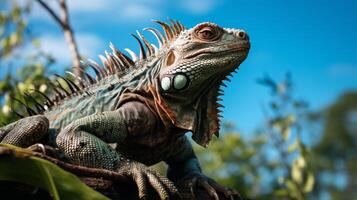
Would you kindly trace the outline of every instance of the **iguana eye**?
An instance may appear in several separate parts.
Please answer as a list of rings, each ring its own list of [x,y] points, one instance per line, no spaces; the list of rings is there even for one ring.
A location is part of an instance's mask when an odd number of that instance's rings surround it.
[[[198,32],[198,36],[202,39],[209,40],[213,38],[214,37],[214,33],[211,29],[210,27],[206,27],[204,28]]]
[[[214,41],[218,39],[220,35],[221,31],[220,30],[217,26],[210,24],[202,24],[196,28],[195,33],[196,37],[201,40],[206,41]]]

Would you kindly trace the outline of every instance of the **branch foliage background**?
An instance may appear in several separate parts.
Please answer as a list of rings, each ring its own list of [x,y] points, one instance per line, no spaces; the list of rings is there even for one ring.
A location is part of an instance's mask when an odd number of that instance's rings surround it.
[[[287,74],[283,81],[278,81],[268,76],[258,79],[258,83],[266,87],[271,94],[271,99],[262,109],[266,120],[252,133],[240,133],[235,125],[229,122],[224,123],[221,137],[212,141],[207,150],[198,146],[194,147],[206,173],[222,184],[237,189],[242,195],[256,199],[320,199],[325,196],[331,199],[350,199],[357,198],[357,164],[357,126],[357,100],[357,91],[349,91],[337,99],[332,105],[317,111],[313,111],[308,107],[308,102],[297,98],[294,89],[295,85],[292,80],[291,75]],[[33,4],[44,1],[21,3],[9,0],[0,2],[0,6],[6,8],[0,11],[0,67],[6,69],[7,73],[0,77],[0,125],[6,124],[19,118],[12,110],[22,115],[27,115],[21,104],[11,98],[15,98],[25,102],[23,94],[35,89],[50,95],[50,90],[47,81],[49,75],[53,74],[53,65],[56,61],[40,48],[43,44],[31,32],[27,20]],[[23,55],[21,49],[27,45],[33,45],[36,50],[29,55]],[[335,183],[334,179],[343,177],[346,179],[344,184]],[[165,165],[161,164],[154,167],[164,173]],[[69,29],[75,42],[74,28],[68,23]],[[310,137],[319,136],[316,143],[308,142]],[[44,101],[40,96],[35,96],[36,101]],[[16,73],[11,69],[16,65]],[[79,58],[78,50],[75,57]],[[67,30],[62,27],[63,32]]]

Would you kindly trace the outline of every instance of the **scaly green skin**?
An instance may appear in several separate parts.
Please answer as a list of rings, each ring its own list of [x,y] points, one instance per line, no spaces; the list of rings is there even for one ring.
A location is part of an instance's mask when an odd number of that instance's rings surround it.
[[[53,102],[47,102],[47,110],[40,115],[24,118],[0,129],[0,141],[25,147],[47,138],[46,143],[59,148],[67,159],[74,163],[84,166],[116,170],[131,176],[138,186],[140,198],[144,198],[147,192],[147,184],[152,185],[158,193],[161,199],[166,199],[178,192],[171,182],[165,178],[146,168],[143,164],[150,165],[163,161],[169,165],[167,177],[174,182],[190,178],[193,190],[196,186],[203,186],[212,198],[217,199],[217,192],[223,192],[226,196],[233,195],[231,191],[224,188],[209,178],[202,174],[200,166],[189,142],[185,136],[185,132],[192,131],[195,142],[206,147],[214,133],[218,136],[219,124],[218,116],[219,110],[218,97],[221,93],[220,88],[222,82],[247,56],[250,46],[248,37],[244,31],[236,29],[225,29],[211,23],[202,23],[191,29],[187,30],[178,22],[172,22],[172,26],[158,22],[163,27],[166,37],[156,35],[161,46],[158,50],[151,45],[139,34],[147,49],[146,53],[141,47],[141,58],[136,60],[136,55],[129,51],[135,61],[127,70],[120,69],[132,62],[115,49],[101,60],[106,68],[98,68],[96,63],[92,64],[99,72],[97,81],[89,86],[85,86],[83,79],[78,79],[82,87],[66,98],[61,93],[57,93],[59,97]],[[117,147],[113,149],[109,143],[115,143]]]

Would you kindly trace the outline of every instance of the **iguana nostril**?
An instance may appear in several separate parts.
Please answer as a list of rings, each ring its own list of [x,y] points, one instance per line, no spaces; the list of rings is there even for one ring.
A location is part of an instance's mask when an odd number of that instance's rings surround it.
[[[238,34],[238,35],[241,39],[245,39],[246,37],[246,33],[242,31],[241,30]]]

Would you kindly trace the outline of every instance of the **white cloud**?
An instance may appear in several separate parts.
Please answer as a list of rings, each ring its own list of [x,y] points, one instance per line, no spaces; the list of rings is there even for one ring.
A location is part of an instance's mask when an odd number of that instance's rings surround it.
[[[85,2],[82,0],[71,0],[67,1],[69,11],[72,12],[100,12],[112,9],[113,8],[112,5],[113,2],[100,0],[93,0],[85,1]]]
[[[71,63],[71,57],[68,45],[63,35],[44,35],[39,38],[41,42],[41,48],[46,52],[50,54],[55,58],[58,63],[63,64],[67,64]],[[104,51],[104,45],[102,39],[94,35],[88,34],[78,33],[76,36],[79,49],[81,55],[88,57],[93,58],[97,57],[98,52]],[[27,47],[24,51],[27,52],[31,51],[33,49],[31,47]]]
[[[133,0],[129,1],[119,0],[111,0],[107,1],[97,0],[92,0],[84,2],[79,0],[72,0],[67,2],[67,6],[69,10],[70,16],[72,21],[74,15],[77,21],[82,20],[84,21],[93,19],[93,17],[99,17],[106,21],[112,20],[110,21],[123,22],[132,21],[144,19],[148,19],[160,16],[161,14],[159,9],[161,0],[148,1],[140,0]],[[30,15],[31,19],[41,21],[51,21],[52,19],[48,14],[38,3],[34,2],[34,6]],[[48,3],[49,7],[53,9],[55,13],[59,13],[59,6],[57,1],[53,0],[49,0]],[[81,18],[80,15],[86,16]]]
[[[337,63],[332,65],[328,68],[328,72],[330,75],[344,77],[357,77],[357,64],[347,63]]]
[[[212,10],[218,3],[218,1],[216,0],[208,0],[204,1],[200,0],[182,0],[181,3],[182,7],[188,11],[194,14],[203,14],[208,12]]]
[[[119,13],[123,20],[121,21],[129,20],[148,19],[158,17],[159,13],[154,9],[151,7],[147,5],[139,4],[129,4],[125,6],[122,9]]]
[[[111,4],[107,1],[96,0],[92,0],[84,2],[79,0],[68,0],[70,1],[66,1],[68,10],[69,10],[70,15],[73,13],[84,13],[101,12],[106,11],[112,9],[112,8]],[[47,10],[46,12],[44,8],[42,8],[40,4],[36,2],[33,2],[33,5],[31,13],[31,17],[38,20],[48,20],[46,15],[48,15]],[[50,8],[57,14],[59,14],[59,10],[60,8],[59,4],[57,0],[47,0],[49,1],[45,1]]]
[[[79,49],[82,55],[87,56],[92,58],[97,56],[98,54],[98,52],[102,52],[104,51],[104,47],[108,44],[104,44],[103,40],[100,38],[94,35],[90,34],[78,34],[77,36]]]

